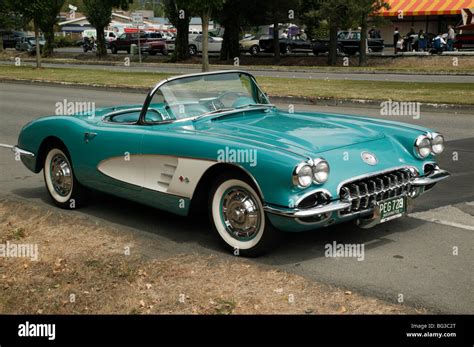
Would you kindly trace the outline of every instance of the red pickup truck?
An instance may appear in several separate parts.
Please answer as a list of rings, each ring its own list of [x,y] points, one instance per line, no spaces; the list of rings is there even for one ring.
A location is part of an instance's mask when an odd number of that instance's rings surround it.
[[[109,42],[109,47],[111,50],[112,54],[116,54],[119,51],[125,51],[128,53],[130,53],[132,43],[138,45],[138,33],[124,33],[119,36],[117,40]],[[140,45],[141,47],[148,43],[156,41],[165,41],[162,37],[161,33],[150,33],[140,32]]]

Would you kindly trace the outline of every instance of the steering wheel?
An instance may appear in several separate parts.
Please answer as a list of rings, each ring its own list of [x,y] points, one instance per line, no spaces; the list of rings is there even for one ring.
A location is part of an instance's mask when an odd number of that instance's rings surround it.
[[[207,101],[210,108],[212,108],[212,111],[215,111],[226,108],[224,104],[221,100],[226,97],[232,95],[239,97],[241,96],[240,93],[236,92],[226,92],[214,98],[204,99],[201,100],[203,101]]]

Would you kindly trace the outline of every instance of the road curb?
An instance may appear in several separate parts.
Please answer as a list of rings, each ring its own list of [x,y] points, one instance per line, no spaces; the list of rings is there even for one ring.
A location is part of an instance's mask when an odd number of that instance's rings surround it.
[[[294,104],[337,107],[361,107],[380,108],[382,102],[386,102],[387,100],[342,99],[322,97],[317,97],[313,98],[301,97],[284,96],[268,95],[274,103],[281,103],[290,105]],[[117,85],[107,85],[109,86],[71,82],[62,82],[43,80],[35,80],[12,78],[7,78],[1,77],[0,82],[7,83],[13,83],[29,85],[43,85],[67,87],[79,87],[83,89],[117,91],[139,93],[147,93],[151,88],[125,86]],[[453,111],[461,113],[474,113],[474,105],[439,104],[429,103],[420,103],[420,107],[424,111],[438,112]]]
[[[315,66],[307,69],[297,69],[285,66],[274,66],[242,65],[238,66],[221,64],[211,64],[210,67],[214,69],[226,70],[243,69],[250,71],[275,72],[300,73],[325,73],[344,74],[348,73],[353,74],[394,75],[412,75],[435,76],[474,76],[474,72],[470,73],[465,71],[457,73],[458,72],[418,71],[412,72],[402,70],[356,70],[348,69],[348,71],[342,71],[342,69],[327,69],[324,67]],[[97,61],[91,62],[84,60],[65,61],[61,61],[45,59],[41,61],[46,64],[66,65],[70,64],[90,66],[91,68],[103,66],[123,66],[123,62],[115,61]],[[146,67],[154,67],[158,68],[163,67],[167,68],[171,67],[178,68],[200,68],[201,64],[167,63],[154,63],[144,62],[139,66]],[[27,58],[22,61],[29,63],[35,63],[35,60]],[[13,60],[1,58],[0,62],[9,62],[13,63]],[[138,63],[132,60],[131,63]]]

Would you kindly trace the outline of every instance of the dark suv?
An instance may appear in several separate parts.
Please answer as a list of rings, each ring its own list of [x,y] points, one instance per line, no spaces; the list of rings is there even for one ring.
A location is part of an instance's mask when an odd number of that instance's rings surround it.
[[[18,31],[8,30],[0,30],[0,35],[2,35],[3,41],[3,47],[4,49],[9,48],[15,48],[17,43],[22,37],[26,37],[26,33]]]

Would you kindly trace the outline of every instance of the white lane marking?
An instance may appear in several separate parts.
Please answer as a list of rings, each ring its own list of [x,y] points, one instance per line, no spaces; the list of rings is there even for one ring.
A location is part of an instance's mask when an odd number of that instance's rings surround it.
[[[457,208],[451,205],[421,212],[409,214],[409,217],[444,225],[460,228],[467,230],[474,231],[474,216],[464,212]],[[470,206],[474,206],[474,202],[467,202],[466,204]]]

